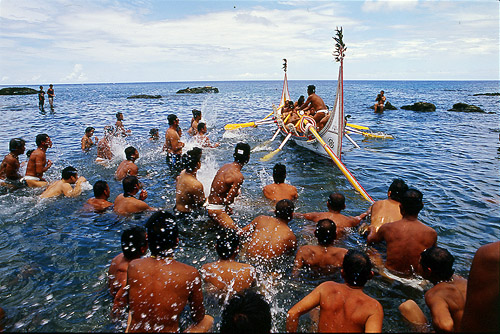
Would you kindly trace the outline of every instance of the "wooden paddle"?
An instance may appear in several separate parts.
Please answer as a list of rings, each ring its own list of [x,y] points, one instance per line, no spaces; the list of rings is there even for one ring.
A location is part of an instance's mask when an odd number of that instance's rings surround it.
[[[281,151],[284,146],[286,143],[291,137],[292,133],[290,131],[287,136],[286,136],[284,140],[277,149],[271,152],[260,159],[262,161],[268,161]]]

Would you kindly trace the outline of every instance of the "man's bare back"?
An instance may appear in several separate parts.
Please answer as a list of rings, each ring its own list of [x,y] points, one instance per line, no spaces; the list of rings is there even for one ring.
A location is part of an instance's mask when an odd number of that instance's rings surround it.
[[[297,275],[297,270],[304,267],[309,268],[316,272],[323,274],[331,273],[333,271],[341,267],[344,257],[348,250],[344,248],[340,248],[331,246],[326,247],[318,245],[306,245],[301,247],[300,247],[296,255],[293,271],[293,276]]]
[[[138,167],[133,161],[125,160],[120,163],[120,164],[117,169],[115,174],[115,178],[118,182],[119,181],[123,180],[126,176],[130,175],[137,176],[138,174]]]
[[[298,213],[295,214],[296,217],[302,218],[316,222],[316,223],[321,220],[325,219],[329,219],[335,222],[337,229],[337,234],[339,237],[345,234],[347,228],[354,227],[358,225],[362,219],[360,216],[354,217],[346,216],[338,212],[328,211],[330,212],[314,212],[302,214]]]
[[[89,198],[91,199],[88,199],[85,206],[84,205],[84,210],[98,212],[102,212],[113,206],[113,203],[105,199]]]
[[[275,203],[282,199],[297,200],[298,196],[297,188],[292,185],[284,183],[278,184],[274,183],[267,185],[263,188],[263,193],[265,197],[271,200]]]
[[[22,177],[19,172],[20,164],[17,156],[13,155],[12,153],[8,153],[4,158],[0,165],[0,179],[17,180],[21,179]]]
[[[376,201],[371,208],[371,215],[370,232],[373,233],[377,232],[380,227],[385,223],[392,222],[402,219],[402,216],[400,210],[400,202],[390,199],[386,199],[384,200]]]
[[[122,215],[141,212],[149,210],[154,210],[148,204],[143,201],[147,198],[147,194],[145,191],[141,191],[141,196],[140,194],[138,199],[131,197],[125,197],[124,194],[119,194],[116,198],[114,202],[114,206],[113,208],[115,213]]]
[[[70,183],[64,180],[59,180],[49,185],[45,191],[40,195],[41,198],[45,198],[56,197],[62,194],[67,197],[75,197],[81,194],[82,191],[81,184],[87,180],[83,177],[79,177],[75,184],[75,187],[73,188]]]
[[[176,187],[176,211],[188,213],[193,211],[202,207],[205,201],[205,197],[204,193],[203,184],[196,179],[195,175],[194,175],[183,170],[177,178]]]
[[[252,265],[239,262],[230,259],[228,260],[219,260],[215,262],[206,264],[202,266],[201,271],[203,277],[206,282],[211,284],[218,291],[224,293],[238,293],[251,287],[255,283],[256,275],[255,269]]]
[[[165,151],[172,154],[181,154],[182,152],[182,148],[183,148],[185,144],[180,141],[180,137],[178,131],[171,127],[169,127],[166,132],[165,139],[165,143],[163,149]]]
[[[323,111],[327,110],[327,108],[322,98],[315,93],[311,93],[300,109],[302,109],[309,110],[311,115],[315,115],[317,111]]]

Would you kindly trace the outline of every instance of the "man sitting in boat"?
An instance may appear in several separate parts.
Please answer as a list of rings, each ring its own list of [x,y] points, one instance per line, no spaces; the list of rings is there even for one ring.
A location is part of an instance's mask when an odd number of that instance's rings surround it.
[[[307,114],[313,117],[317,124],[320,124],[320,122],[327,114],[328,110],[322,98],[318,96],[315,92],[315,85],[309,85],[307,90],[308,94],[308,97],[304,104],[298,109],[303,111]],[[318,126],[318,131],[321,130]]]

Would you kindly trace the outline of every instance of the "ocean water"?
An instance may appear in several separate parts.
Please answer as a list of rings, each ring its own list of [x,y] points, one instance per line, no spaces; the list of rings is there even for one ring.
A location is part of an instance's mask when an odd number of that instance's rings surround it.
[[[235,144],[244,140],[256,149],[242,171],[246,179],[234,206],[234,219],[241,227],[260,214],[272,215],[271,206],[262,196],[262,187],[272,182],[272,167],[278,161],[287,165],[287,181],[299,189],[296,212],[326,211],[327,195],[337,191],[345,194],[347,207],[344,214],[359,215],[370,206],[351,186],[331,161],[289,142],[274,160],[262,162],[260,158],[278,147],[282,138],[264,146],[276,129],[271,125],[225,132],[224,124],[249,122],[265,117],[280,100],[282,81],[252,81],[248,82],[203,82],[55,85],[55,106],[53,112],[47,105],[44,112],[38,110],[37,96],[0,96],[0,110],[3,116],[0,140],[0,154],[6,155],[10,138],[21,137],[27,141],[26,149],[35,148],[35,136],[39,133],[49,133],[54,144],[46,155],[54,164],[45,175],[49,180],[58,180],[63,168],[71,164],[92,183],[101,179],[109,181],[112,201],[122,191],[120,183],[113,180],[113,174],[124,155],[122,150],[130,144],[140,151],[139,174],[149,195],[147,202],[153,207],[171,209],[174,203],[175,180],[168,172],[161,149],[163,142],[148,141],[149,128],[158,127],[163,137],[167,127],[167,114],[178,114],[187,148],[195,146],[187,134],[193,108],[201,109],[212,141],[222,143],[217,149],[204,149],[201,169],[198,174],[207,192],[217,169],[231,160]],[[467,276],[474,253],[479,246],[499,239],[499,96],[474,96],[474,94],[500,92],[499,81],[345,81],[345,110],[350,122],[393,135],[395,140],[365,139],[358,135],[351,135],[361,148],[357,150],[349,141],[344,141],[342,161],[375,200],[384,199],[392,179],[399,177],[424,193],[424,207],[419,218],[438,232],[438,244],[455,255],[455,269],[458,274]],[[21,189],[11,192],[0,190],[0,306],[7,312],[3,325],[7,331],[124,331],[123,323],[113,324],[109,317],[112,301],[108,293],[106,273],[112,258],[120,252],[120,236],[123,229],[133,225],[143,225],[150,213],[118,218],[114,213],[99,214],[80,212],[84,202],[94,194],[87,190],[79,198],[39,199],[40,189]],[[297,279],[289,278],[294,258],[290,257],[270,275],[262,275],[258,287],[272,305],[274,331],[284,331],[286,311],[326,278],[301,277]],[[422,281],[392,282],[377,275],[366,285],[365,292],[382,302],[385,314],[383,331],[414,331],[400,316],[397,307],[404,299],[413,298],[429,314],[423,299]],[[116,158],[108,168],[95,164],[95,148],[88,153],[80,152],[80,140],[87,126],[95,127],[97,136],[102,137],[103,126],[114,124],[117,111],[124,113],[124,125],[133,132],[124,142],[115,143]],[[197,268],[216,259],[213,231],[206,228],[203,221],[196,221],[182,232],[176,258]],[[398,107],[420,101],[436,104],[436,112],[415,112],[400,109],[376,115],[369,107],[383,88],[390,103]],[[315,84],[317,93],[332,107],[335,95],[336,81],[288,81],[292,100],[306,94],[307,84]],[[301,245],[314,242],[312,223],[299,219],[289,223]],[[336,243],[340,247],[366,249],[366,242],[355,230]],[[219,87],[220,94],[176,95],[178,89],[207,85]],[[480,106],[488,113],[460,113],[447,110],[459,102]],[[207,312],[215,317],[217,327],[221,312],[220,306],[206,298]],[[126,99],[135,94],[163,95],[159,100]],[[303,319],[299,328],[304,331],[309,329],[307,319]]]

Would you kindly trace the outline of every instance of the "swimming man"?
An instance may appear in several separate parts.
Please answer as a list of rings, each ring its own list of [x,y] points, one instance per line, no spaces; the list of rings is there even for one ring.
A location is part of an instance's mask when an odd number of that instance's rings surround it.
[[[203,184],[196,178],[196,174],[201,166],[202,149],[195,147],[184,155],[183,159],[185,162],[185,168],[177,178],[176,181],[176,197],[175,211],[184,214],[188,214],[200,209],[205,202],[205,197]]]
[[[114,212],[118,214],[124,215],[141,212],[149,210],[156,210],[144,202],[148,195],[146,191],[142,189],[142,185],[139,181],[137,177],[129,175],[124,178],[122,182],[124,192],[116,197],[114,204]],[[134,196],[140,191],[138,200]]]
[[[125,149],[126,160],[122,161],[118,167],[115,173],[115,180],[119,181],[123,180],[125,177],[130,175],[134,176],[138,176],[138,166],[134,163],[139,157],[139,152],[134,147],[130,146]]]
[[[22,176],[19,171],[20,167],[19,156],[25,153],[25,141],[20,138],[12,138],[9,143],[9,152],[4,158],[0,165],[0,180],[6,181],[9,185],[20,180]],[[0,183],[0,184],[4,185],[6,183]]]
[[[43,177],[43,173],[47,171],[52,165],[51,161],[46,159],[46,152],[48,148],[52,147],[52,142],[50,138],[47,134],[40,134],[36,136],[36,141],[37,149],[33,151],[29,158],[27,166],[26,173],[23,179],[29,187],[42,187],[47,185],[47,183]]]
[[[273,168],[273,176],[274,184],[266,185],[263,189],[263,193],[265,197],[271,200],[276,203],[282,199],[297,200],[298,196],[297,188],[292,185],[285,183],[286,173],[286,166],[278,162]]]
[[[62,170],[62,179],[50,184],[44,192],[39,196],[42,198],[56,197],[62,194],[67,197],[75,197],[81,194],[82,191],[81,184],[86,181],[85,177],[81,176],[79,177],[76,169],[72,166],[68,166]],[[74,189],[72,186],[74,183]]]
[[[168,167],[173,171],[178,170],[181,166],[181,162],[182,148],[184,147],[184,143],[180,141],[180,136],[178,131],[179,127],[179,120],[175,114],[171,114],[167,116],[169,127],[166,132],[165,137],[165,143],[163,147],[163,151],[167,151],[167,155],[166,160]]]
[[[95,138],[95,143],[92,139],[93,134],[94,135],[95,128],[91,127],[87,127],[85,131],[85,133],[81,140],[81,149],[86,152],[93,146],[98,144],[98,139],[97,137],[93,137]]]
[[[99,180],[95,183],[93,187],[94,197],[87,200],[87,201],[84,207],[85,210],[90,210],[96,212],[103,212],[107,209],[114,205],[113,203],[108,201],[110,195],[110,191],[109,186],[106,181]]]

